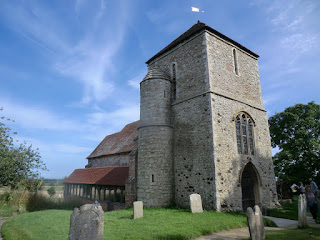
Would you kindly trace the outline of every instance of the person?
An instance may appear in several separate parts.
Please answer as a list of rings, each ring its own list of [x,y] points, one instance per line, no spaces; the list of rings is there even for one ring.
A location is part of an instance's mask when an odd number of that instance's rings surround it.
[[[319,194],[319,190],[317,184],[310,178],[309,177],[310,187],[312,192],[315,196],[316,198],[320,197],[317,195]]]
[[[299,182],[298,189],[300,194],[305,194],[305,188],[302,182]]]
[[[312,215],[314,220],[317,221],[318,206],[317,199],[312,191],[310,187],[308,187],[307,190],[306,194],[307,206],[310,211]]]

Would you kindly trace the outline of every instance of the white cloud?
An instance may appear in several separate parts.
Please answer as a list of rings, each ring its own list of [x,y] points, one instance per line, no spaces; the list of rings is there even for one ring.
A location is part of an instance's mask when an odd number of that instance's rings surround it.
[[[129,106],[123,107],[111,112],[101,111],[92,113],[87,116],[88,120],[88,123],[96,125],[102,124],[112,126],[117,126],[129,123],[135,121],[139,119],[140,106],[138,105],[131,105],[133,106]]]
[[[115,87],[112,78],[112,74],[115,70],[113,63],[115,55],[121,47],[127,25],[127,5],[123,4],[117,9],[117,13],[112,16],[112,21],[110,21],[110,16],[104,13],[108,10],[109,12],[113,10],[111,5],[106,6],[105,1],[96,2],[79,0],[75,2],[75,14],[79,15],[80,11],[89,10],[94,13],[84,15],[82,19],[69,25],[62,24],[63,21],[50,9],[41,5],[41,2],[33,3],[26,2],[17,4],[9,2],[1,4],[0,13],[5,17],[7,24],[19,34],[42,49],[46,50],[46,56],[49,62],[53,63],[52,68],[61,74],[81,83],[83,87],[83,96],[80,102],[85,103],[100,102],[104,100],[112,94]],[[77,41],[72,34],[75,26],[79,28],[80,36],[77,36]]]
[[[291,50],[293,54],[294,53],[300,55],[306,52],[310,51],[316,47],[317,47],[319,38],[317,35],[311,34],[294,33],[288,36],[282,38],[281,41],[282,46]]]
[[[67,153],[76,154],[81,153],[85,153],[92,152],[94,149],[87,147],[79,146],[64,144],[57,144],[52,147],[52,150],[54,150],[58,152]]]
[[[128,85],[134,88],[135,89],[140,90],[140,83],[146,75],[147,73],[147,71],[142,71],[142,73],[141,73],[135,77],[131,79],[128,81]]]
[[[38,106],[32,106],[25,104],[16,103],[9,99],[0,99],[1,104],[3,108],[3,114],[7,117],[14,119],[15,123],[21,127],[27,129],[44,129],[58,131],[65,131],[67,130],[72,131],[80,129],[81,125],[78,123],[65,118]]]

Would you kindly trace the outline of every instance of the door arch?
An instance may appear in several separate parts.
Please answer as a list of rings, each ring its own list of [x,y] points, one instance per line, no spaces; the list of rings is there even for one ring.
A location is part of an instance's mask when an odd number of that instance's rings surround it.
[[[242,207],[244,212],[246,212],[248,207],[252,208],[256,205],[260,203],[259,182],[259,176],[257,171],[252,163],[248,163],[245,167],[242,172],[241,180],[242,200]]]

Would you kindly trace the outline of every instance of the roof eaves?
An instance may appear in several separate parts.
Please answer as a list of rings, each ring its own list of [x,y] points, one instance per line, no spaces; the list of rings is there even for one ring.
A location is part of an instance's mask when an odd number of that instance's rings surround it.
[[[198,22],[198,23],[192,26],[192,27],[182,34],[168,45],[151,58],[147,61],[146,60],[146,64],[148,64],[155,59],[179,45],[181,43],[187,40],[193,36],[201,32],[206,30],[229,42],[243,50],[258,59],[259,55],[253,52],[230,38],[221,33],[207,25],[201,22]]]

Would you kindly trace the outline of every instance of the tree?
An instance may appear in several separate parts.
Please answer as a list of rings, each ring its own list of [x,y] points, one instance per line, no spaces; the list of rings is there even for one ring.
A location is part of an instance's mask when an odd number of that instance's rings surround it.
[[[46,170],[45,164],[41,160],[40,155],[37,150],[33,150],[31,145],[27,146],[25,142],[19,144],[14,142],[13,137],[16,133],[6,126],[5,122],[15,122],[3,116],[0,119],[0,186],[9,186],[14,189],[20,187],[20,186],[27,187],[28,183],[31,179],[35,179],[40,176],[39,169]],[[2,111],[1,107],[0,111]]]
[[[50,189],[49,187],[47,191],[50,196],[51,197],[55,195],[56,193],[55,187],[53,186],[50,187]]]
[[[311,102],[305,105],[303,104],[297,104],[291,107],[286,108],[283,112],[275,114],[275,115],[269,118],[269,123],[272,147],[278,147],[280,151],[273,157],[275,169],[275,173],[281,180],[295,182],[305,181],[309,178],[316,178],[320,180],[320,110],[320,105]]]

